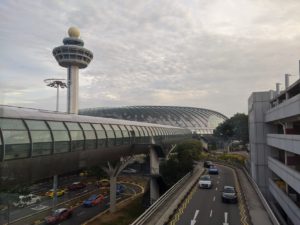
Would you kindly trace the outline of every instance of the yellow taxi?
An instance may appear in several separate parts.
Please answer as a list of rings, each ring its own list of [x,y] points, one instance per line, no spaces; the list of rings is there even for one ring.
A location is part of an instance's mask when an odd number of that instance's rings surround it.
[[[63,189],[57,189],[56,194],[57,192],[57,197],[63,196],[65,194],[65,190]],[[50,189],[45,195],[51,198],[55,197],[54,196],[54,190],[52,189]]]
[[[96,185],[101,188],[109,188],[110,186],[110,181],[107,179],[103,179],[101,180],[96,182]]]

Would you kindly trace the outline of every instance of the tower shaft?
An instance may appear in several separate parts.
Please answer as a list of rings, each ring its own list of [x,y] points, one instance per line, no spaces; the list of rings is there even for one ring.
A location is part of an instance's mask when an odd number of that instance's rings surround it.
[[[79,81],[79,70],[78,66],[76,66],[70,65],[68,68],[68,88],[67,101],[68,113],[78,114],[78,99]]]

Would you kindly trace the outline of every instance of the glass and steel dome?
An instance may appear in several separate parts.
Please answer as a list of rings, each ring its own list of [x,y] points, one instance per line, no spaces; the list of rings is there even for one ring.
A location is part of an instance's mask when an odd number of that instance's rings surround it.
[[[212,110],[200,108],[190,107],[166,106],[129,106],[127,107],[105,108],[93,108],[83,109],[79,111],[79,114],[86,115],[102,117],[122,119],[136,121],[140,121],[159,124],[176,126],[180,127],[187,128],[195,132],[202,134],[212,134],[214,129],[221,123],[229,118],[220,113]]]

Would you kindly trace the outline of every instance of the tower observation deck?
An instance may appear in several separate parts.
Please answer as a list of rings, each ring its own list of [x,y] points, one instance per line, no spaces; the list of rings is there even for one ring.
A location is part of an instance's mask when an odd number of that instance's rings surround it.
[[[90,62],[93,58],[93,53],[89,50],[83,47],[85,42],[79,38],[80,34],[79,29],[74,27],[70,27],[68,31],[69,37],[64,38],[63,43],[64,45],[57,47],[53,49],[53,55],[59,64],[60,66],[68,68],[68,79],[67,77],[68,82],[67,109],[68,113],[78,114],[78,102],[79,80],[79,70],[87,67]]]

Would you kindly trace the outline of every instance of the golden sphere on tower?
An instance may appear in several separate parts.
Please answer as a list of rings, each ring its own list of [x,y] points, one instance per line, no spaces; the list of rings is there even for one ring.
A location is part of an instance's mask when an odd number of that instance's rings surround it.
[[[79,38],[80,34],[80,30],[78,28],[74,27],[70,27],[68,30],[69,37]]]

